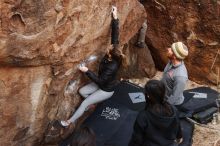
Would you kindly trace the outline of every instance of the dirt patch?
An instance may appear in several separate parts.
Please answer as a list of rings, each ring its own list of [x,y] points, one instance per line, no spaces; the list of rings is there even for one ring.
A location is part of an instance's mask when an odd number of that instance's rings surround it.
[[[209,128],[203,127],[196,125],[195,124],[195,128],[193,138],[193,146],[220,146],[220,123],[216,124],[218,125],[214,125],[210,123],[207,125],[211,127]],[[218,143],[216,142],[219,141]],[[211,129],[212,128],[214,129]]]

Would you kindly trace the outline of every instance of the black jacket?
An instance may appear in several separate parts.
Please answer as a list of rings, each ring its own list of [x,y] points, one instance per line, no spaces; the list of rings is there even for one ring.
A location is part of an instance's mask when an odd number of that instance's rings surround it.
[[[117,72],[119,68],[120,64],[116,59],[112,58],[111,62],[110,60],[109,62],[108,58],[106,54],[101,61],[99,67],[98,76],[91,71],[89,69],[86,73],[87,76],[94,82],[103,90],[109,92],[113,91],[115,86],[117,85],[118,81],[116,79]]]
[[[111,44],[115,45],[113,44],[119,44],[119,19],[112,19],[111,30],[112,28],[111,35]]]
[[[140,112],[136,120],[134,127],[134,131],[129,146],[175,146],[176,144],[175,140],[181,138],[182,136],[179,119],[178,118],[177,110],[172,106],[173,111],[173,115],[169,117],[165,117],[154,113],[150,110],[147,107],[144,111]]]
[[[113,91],[115,86],[116,86],[118,82],[116,79],[116,75],[121,63],[121,60],[115,59],[117,58],[112,58],[112,61],[109,61],[107,55],[105,55],[102,59],[99,66],[98,76],[96,75],[91,71],[90,70],[86,72],[86,75],[94,82],[103,90],[109,92]],[[111,30],[112,28],[111,37],[111,42],[114,46],[115,45],[119,44],[119,19],[112,19]]]

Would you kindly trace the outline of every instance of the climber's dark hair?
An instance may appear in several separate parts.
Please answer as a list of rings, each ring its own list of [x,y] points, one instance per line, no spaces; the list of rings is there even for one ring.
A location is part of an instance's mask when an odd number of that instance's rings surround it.
[[[84,126],[80,128],[75,131],[72,139],[71,146],[96,146],[96,138],[95,134],[92,129],[91,129],[88,127]]]
[[[122,62],[123,55],[119,49],[119,46],[115,47],[117,46],[114,46],[113,49],[112,49],[108,52],[111,54],[112,58],[113,58],[119,62],[120,65]]]
[[[171,116],[173,113],[171,105],[166,101],[165,94],[166,90],[165,86],[163,82],[158,80],[151,80],[147,82],[145,86],[145,95],[146,101],[150,101],[149,102],[147,106],[148,107],[152,110],[152,111],[164,116]]]

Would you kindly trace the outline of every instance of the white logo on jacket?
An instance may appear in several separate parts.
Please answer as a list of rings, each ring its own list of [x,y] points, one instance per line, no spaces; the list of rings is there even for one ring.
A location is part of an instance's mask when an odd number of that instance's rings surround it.
[[[101,116],[105,117],[106,119],[113,120],[117,120],[120,116],[120,114],[118,110],[120,109],[113,108],[107,107],[104,109],[103,110],[101,114]]]

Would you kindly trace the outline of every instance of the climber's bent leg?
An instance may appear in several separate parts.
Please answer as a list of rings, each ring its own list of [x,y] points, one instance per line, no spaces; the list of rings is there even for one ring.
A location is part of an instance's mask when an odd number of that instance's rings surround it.
[[[80,106],[74,114],[68,121],[73,123],[80,117],[81,117],[84,112],[89,105],[90,107],[90,105],[98,103],[105,100],[109,98],[113,95],[114,92],[113,91],[111,92],[107,92],[100,89],[98,90],[89,96],[82,102]]]
[[[86,85],[79,89],[79,94],[83,97],[85,98],[92,94],[99,89],[98,85],[93,82],[91,83],[90,83]]]

